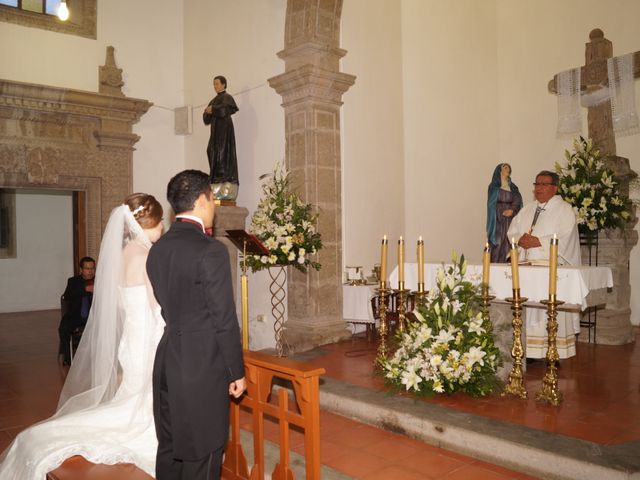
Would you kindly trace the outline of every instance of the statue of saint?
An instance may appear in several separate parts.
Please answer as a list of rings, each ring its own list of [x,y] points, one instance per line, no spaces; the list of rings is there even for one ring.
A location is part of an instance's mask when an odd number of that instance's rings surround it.
[[[216,199],[225,200],[235,200],[237,196],[239,183],[234,128],[231,115],[239,110],[232,96],[226,92],[227,82],[225,76],[216,76],[213,80],[213,86],[217,94],[209,103],[203,113],[203,121],[205,125],[210,125],[210,136],[207,148],[207,153],[210,169],[210,181]]]

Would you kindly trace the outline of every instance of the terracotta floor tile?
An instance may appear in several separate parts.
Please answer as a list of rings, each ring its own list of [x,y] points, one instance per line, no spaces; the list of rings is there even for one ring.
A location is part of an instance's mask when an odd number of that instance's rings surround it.
[[[330,440],[323,440],[321,443],[320,455],[321,457],[321,463],[329,465],[337,458],[343,456],[345,453],[345,449],[343,445],[333,442]],[[297,453],[302,453],[298,451]]]
[[[378,429],[371,427],[365,425],[359,428],[351,429],[339,438],[337,439],[337,443],[340,443],[344,445],[348,448],[362,448],[379,442],[387,437],[388,433]]]
[[[426,478],[423,474],[409,471],[402,467],[397,465],[391,465],[367,475],[360,477],[364,480],[423,480]]]
[[[388,462],[377,456],[362,452],[354,448],[335,458],[327,462],[327,465],[343,473],[356,478],[363,478],[365,475],[373,473],[387,466]]]
[[[444,480],[471,480],[469,479],[478,480],[507,480],[515,478],[511,475],[507,475],[482,468],[481,466],[474,464],[465,465],[441,477]]]
[[[404,459],[400,462],[395,462],[417,473],[422,473],[428,476],[428,478],[440,478],[465,465],[474,462],[470,457],[467,462],[455,458],[430,451],[419,451],[419,452]]]
[[[406,458],[414,455],[421,451],[421,446],[407,440],[403,436],[390,434],[378,442],[366,445],[362,448],[364,452],[373,454],[392,462],[400,462]]]

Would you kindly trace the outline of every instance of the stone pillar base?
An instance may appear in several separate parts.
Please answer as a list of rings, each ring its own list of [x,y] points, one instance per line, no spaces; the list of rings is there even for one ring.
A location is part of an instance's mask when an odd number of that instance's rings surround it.
[[[324,322],[301,322],[293,320],[286,322],[284,336],[290,348],[289,354],[306,351],[322,345],[333,343],[347,339],[351,337],[351,333],[344,322],[341,318],[340,320],[331,320]]]
[[[606,308],[597,312],[596,335],[596,344],[609,345],[622,345],[634,342],[635,337],[630,319],[631,310],[629,308],[625,309],[617,309],[617,310]],[[589,333],[587,329],[582,326],[580,335],[578,337],[578,341],[583,342],[588,342],[589,338]],[[591,335],[592,340],[594,334],[592,328]]]

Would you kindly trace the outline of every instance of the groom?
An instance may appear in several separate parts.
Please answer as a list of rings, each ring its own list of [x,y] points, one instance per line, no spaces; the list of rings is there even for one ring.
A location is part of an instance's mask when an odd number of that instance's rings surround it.
[[[167,189],[167,198],[176,215],[176,221],[167,233],[158,240],[150,250],[147,262],[147,272],[166,323],[165,331],[158,345],[153,372],[153,402],[156,431],[159,442],[156,463],[156,480],[178,480],[219,479],[223,449],[228,437],[229,394],[238,398],[246,388],[241,343],[232,290],[229,258],[225,247],[218,241],[205,235],[205,229],[212,227],[215,205],[208,175],[198,170],[185,170],[171,179]]]

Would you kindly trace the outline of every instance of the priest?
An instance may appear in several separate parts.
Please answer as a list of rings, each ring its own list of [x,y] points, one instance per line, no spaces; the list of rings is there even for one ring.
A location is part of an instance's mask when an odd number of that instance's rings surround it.
[[[581,254],[576,219],[572,207],[557,194],[559,179],[557,173],[544,170],[537,174],[534,186],[535,202],[526,205],[514,218],[508,231],[508,238],[515,238],[519,247],[520,262],[549,261],[550,240],[556,233],[558,237],[558,261],[560,265],[571,266],[581,266]],[[531,308],[526,308],[526,355],[527,359],[545,358],[547,350],[546,310]],[[580,331],[580,315],[575,313],[559,312],[557,342],[558,352],[561,359],[568,358],[575,355],[575,337]]]
[[[557,173],[544,170],[536,176],[534,187],[535,202],[528,204],[514,217],[507,234],[510,239],[515,238],[519,247],[520,261],[548,260],[550,239],[557,233],[559,241],[559,265],[581,265],[581,257],[578,232],[575,215],[570,204],[564,201],[561,196],[557,194],[559,179]]]

